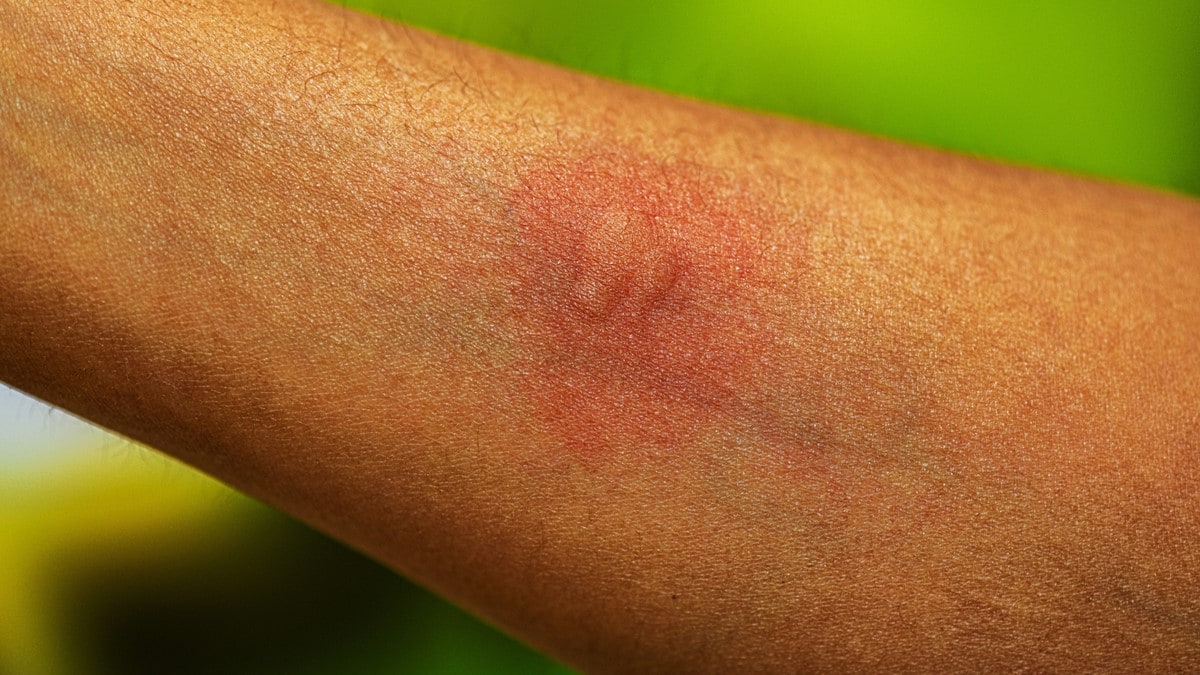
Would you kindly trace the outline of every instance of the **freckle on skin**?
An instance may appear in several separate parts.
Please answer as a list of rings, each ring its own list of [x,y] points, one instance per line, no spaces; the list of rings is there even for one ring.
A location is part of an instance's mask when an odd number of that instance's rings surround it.
[[[570,451],[594,456],[629,447],[659,452],[681,447],[702,431],[724,424],[763,424],[763,417],[751,409],[755,385],[779,340],[765,303],[771,295],[771,279],[763,233],[776,224],[770,211],[748,191],[715,171],[694,165],[651,159],[637,153],[609,152],[528,171],[507,203],[516,234],[509,261],[524,390],[544,427]]]

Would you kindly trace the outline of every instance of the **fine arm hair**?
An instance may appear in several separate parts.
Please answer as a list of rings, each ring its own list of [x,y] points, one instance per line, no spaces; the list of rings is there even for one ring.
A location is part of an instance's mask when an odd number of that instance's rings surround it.
[[[0,0],[0,380],[182,460],[348,543],[565,662],[590,672],[1190,671],[1200,668],[1200,206],[1189,197],[974,159],[631,87],[463,43],[339,7],[305,0],[177,2],[98,0],[87,5]]]

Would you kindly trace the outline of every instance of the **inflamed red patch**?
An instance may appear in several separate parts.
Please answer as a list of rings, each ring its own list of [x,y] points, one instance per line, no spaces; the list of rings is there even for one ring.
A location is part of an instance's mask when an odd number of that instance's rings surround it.
[[[771,297],[773,279],[767,254],[766,236],[778,221],[755,193],[716,170],[689,163],[657,160],[632,152],[608,152],[529,170],[507,204],[516,232],[509,261],[524,388],[544,427],[574,452],[597,453],[630,448],[660,450],[679,446],[714,424],[752,420],[758,415],[751,409],[758,379],[769,366],[779,337],[765,304]]]

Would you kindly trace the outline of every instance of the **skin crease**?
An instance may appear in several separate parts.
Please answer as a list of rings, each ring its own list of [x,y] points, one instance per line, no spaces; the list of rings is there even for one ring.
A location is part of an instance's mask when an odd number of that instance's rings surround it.
[[[97,2],[0,3],[0,379],[178,457],[325,530],[575,666],[594,672],[1192,671],[1200,665],[1200,356],[1200,205],[1187,198],[974,160],[648,92],[479,49],[321,4],[298,2]]]

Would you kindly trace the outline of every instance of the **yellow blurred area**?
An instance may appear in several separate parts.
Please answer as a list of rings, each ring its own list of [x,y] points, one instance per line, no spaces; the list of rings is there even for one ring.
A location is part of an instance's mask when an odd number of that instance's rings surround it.
[[[55,433],[55,427],[79,423],[0,385],[0,639],[0,673],[7,675],[82,675],[176,673],[564,673],[569,671],[355,552],[163,455],[101,431]]]
[[[0,665],[3,671],[30,675],[87,672],[87,659],[71,629],[70,607],[65,606],[60,590],[85,571],[90,577],[119,576],[191,554],[220,540],[238,521],[237,514],[248,510],[248,500],[223,485],[127,441],[94,434],[89,441],[97,451],[79,453],[72,462],[37,472],[7,472],[0,475],[0,556],[5,563],[0,579]]]
[[[606,0],[352,0],[349,4],[461,37],[620,79],[905,139],[1046,166],[1148,183],[1195,194],[1200,190],[1200,5],[1192,0],[1103,3],[1067,0],[960,3],[947,0],[749,0],[745,2]],[[366,559],[160,455],[97,431],[75,436],[41,434],[40,427],[58,425],[44,407],[0,388],[0,675],[96,675],[106,673],[558,673],[566,671]]]

